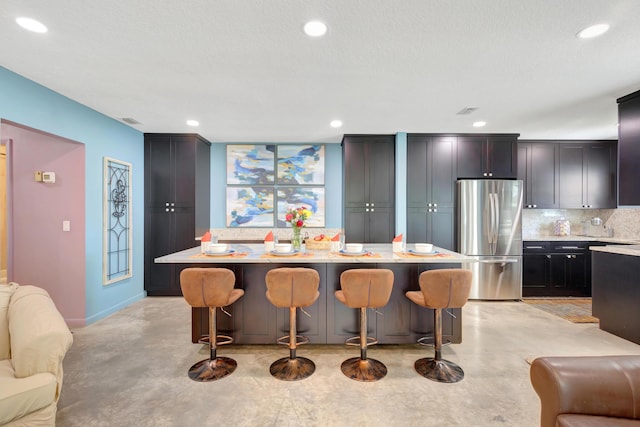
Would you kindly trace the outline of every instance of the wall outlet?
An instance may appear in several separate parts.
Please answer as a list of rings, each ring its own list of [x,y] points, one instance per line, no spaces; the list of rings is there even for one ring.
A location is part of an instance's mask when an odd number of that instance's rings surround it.
[[[70,231],[70,221],[68,220],[63,220],[62,229],[63,231],[68,232]]]
[[[34,178],[36,182],[43,182],[42,173],[41,171],[36,171],[34,174]]]

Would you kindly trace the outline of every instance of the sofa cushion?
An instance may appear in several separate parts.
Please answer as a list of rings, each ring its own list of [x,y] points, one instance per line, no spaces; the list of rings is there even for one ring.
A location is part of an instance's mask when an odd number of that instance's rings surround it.
[[[22,417],[28,414],[51,405],[55,400],[57,384],[55,376],[49,373],[41,373],[25,378],[15,378],[11,362],[7,359],[0,361],[0,425]]]
[[[621,418],[580,414],[563,414],[558,416],[557,421],[557,426],[560,427],[640,427],[640,420]]]
[[[11,297],[19,285],[15,283],[10,283],[8,284],[0,284],[0,360],[5,360],[11,358],[10,349],[9,329],[8,312],[8,308]]]

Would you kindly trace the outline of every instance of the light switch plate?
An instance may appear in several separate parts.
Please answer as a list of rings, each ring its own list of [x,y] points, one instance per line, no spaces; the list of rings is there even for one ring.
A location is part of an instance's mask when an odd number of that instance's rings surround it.
[[[70,221],[68,220],[64,220],[62,226],[63,231],[67,232],[70,231]]]

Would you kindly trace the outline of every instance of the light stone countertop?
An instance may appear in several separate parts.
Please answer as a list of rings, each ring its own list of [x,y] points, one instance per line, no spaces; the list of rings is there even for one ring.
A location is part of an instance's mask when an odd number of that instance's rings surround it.
[[[593,251],[609,253],[634,256],[640,257],[640,245],[610,245],[606,246],[595,246],[588,248]]]
[[[434,247],[435,255],[425,256],[417,256],[406,253],[402,254],[394,253],[391,244],[364,244],[364,249],[370,253],[364,256],[348,256],[321,250],[308,250],[304,253],[299,253],[293,256],[278,256],[265,253],[264,244],[230,244],[231,249],[235,251],[236,256],[208,256],[200,253],[200,246],[156,258],[155,263],[183,263],[196,264],[201,263],[205,264],[256,263],[377,263],[451,263],[476,262],[473,258],[438,247]]]
[[[615,237],[601,237],[578,235],[563,236],[545,235],[541,235],[533,237],[523,237],[522,241],[592,241],[616,244],[640,244],[640,241],[638,240],[627,239]]]

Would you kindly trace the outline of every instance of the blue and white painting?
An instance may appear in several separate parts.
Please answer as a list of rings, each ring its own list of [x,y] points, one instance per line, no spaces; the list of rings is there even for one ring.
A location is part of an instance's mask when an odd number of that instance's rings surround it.
[[[324,169],[325,149],[324,145],[278,145],[277,152],[277,183],[287,185],[324,185]]]
[[[274,227],[274,192],[273,187],[227,187],[227,227]]]
[[[227,184],[249,185],[264,184],[274,184],[275,180],[275,145],[227,145]]]
[[[305,207],[312,212],[311,217],[306,220],[307,227],[325,227],[325,191],[324,187],[279,187],[277,190],[277,228],[289,227],[290,225],[285,219],[286,213],[289,208],[294,208]]]

